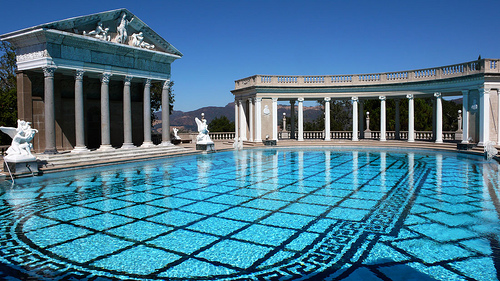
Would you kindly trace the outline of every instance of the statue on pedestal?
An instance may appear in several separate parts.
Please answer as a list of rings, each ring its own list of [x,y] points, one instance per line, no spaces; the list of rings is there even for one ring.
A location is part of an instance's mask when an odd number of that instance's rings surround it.
[[[31,152],[32,146],[31,141],[38,130],[31,128],[30,123],[22,120],[17,120],[18,125],[17,128],[0,126],[0,130],[8,135],[12,138],[12,142],[10,147],[6,150],[7,156],[4,158],[7,163],[8,162],[33,161],[37,159],[33,156]]]
[[[203,150],[210,151],[214,150],[214,143],[211,139],[208,133],[209,133],[208,127],[206,121],[204,117],[204,113],[202,113],[202,118],[201,120],[196,117],[195,120],[197,124],[199,134],[197,136],[196,149],[199,150]]]

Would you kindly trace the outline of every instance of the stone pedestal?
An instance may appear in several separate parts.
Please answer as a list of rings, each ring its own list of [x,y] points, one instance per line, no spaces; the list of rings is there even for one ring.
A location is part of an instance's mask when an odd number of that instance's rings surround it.
[[[38,175],[39,172],[38,168],[38,164],[36,160],[37,159],[29,160],[14,160],[8,161],[10,160],[5,159],[3,168],[5,172],[10,172],[13,176],[25,174],[31,174]]]
[[[364,138],[367,139],[371,139],[372,135],[371,137],[371,130],[365,130],[364,133]]]
[[[463,139],[463,134],[462,132],[458,132],[458,130],[455,134],[455,140],[458,141],[462,141]]]
[[[214,144],[215,143],[207,144],[196,144],[196,150],[201,150],[207,152],[215,151]]]
[[[262,141],[264,145],[269,146],[276,146],[277,144],[276,140],[264,140]]]

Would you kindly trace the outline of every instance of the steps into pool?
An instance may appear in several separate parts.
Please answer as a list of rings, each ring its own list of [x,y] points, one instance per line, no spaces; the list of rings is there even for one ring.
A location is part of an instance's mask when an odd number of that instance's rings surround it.
[[[116,149],[105,151],[101,151],[95,150],[84,153],[75,153],[67,152],[53,155],[37,154],[36,156],[39,161],[39,168],[44,171],[59,170],[64,170],[64,167],[77,167],[92,166],[112,163],[151,159],[161,157],[172,154],[176,154],[191,151],[183,147],[173,146],[157,146],[145,148],[140,147],[124,149]]]

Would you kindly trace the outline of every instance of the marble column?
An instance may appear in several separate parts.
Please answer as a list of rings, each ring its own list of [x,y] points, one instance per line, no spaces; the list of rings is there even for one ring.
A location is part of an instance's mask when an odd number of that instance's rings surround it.
[[[255,136],[255,141],[257,142],[261,142],[262,140],[262,98],[255,98],[255,119],[256,123]]]
[[[497,145],[500,145],[500,88],[498,88],[497,90],[496,88],[497,94],[497,128]]]
[[[296,135],[295,126],[295,100],[291,100],[290,103],[291,112],[290,116],[291,120],[290,124],[291,128],[290,132],[291,130],[291,135],[290,139],[295,139],[295,133]]]
[[[236,99],[235,100],[235,140],[233,141],[238,142],[239,140],[239,103],[240,101]]]
[[[132,141],[132,123],[131,100],[131,81],[133,77],[127,75],[124,80],[123,97],[123,116],[124,142],[121,148],[127,149],[135,147]]]
[[[330,131],[330,103],[331,99],[330,97],[326,97],[324,98],[325,104],[325,137],[325,141],[329,141],[331,140]]]
[[[75,136],[76,144],[74,148],[71,152],[74,153],[89,152],[85,144],[84,109],[84,101],[83,84],[84,70],[77,70],[75,73]]]
[[[380,122],[380,141],[386,141],[386,97],[384,96],[379,96],[379,98],[381,102]]]
[[[360,139],[364,139],[364,101],[358,100],[358,108],[359,106],[358,115],[358,120],[359,132],[359,137]]]
[[[358,134],[358,116],[359,118],[358,109],[358,97],[353,97],[351,98],[353,103],[352,105],[353,109],[352,117],[353,115],[352,127],[353,131],[352,132],[352,141],[359,141]]]
[[[442,95],[440,92],[436,92],[435,94],[434,92],[434,97],[436,97],[436,132],[435,143],[443,143],[442,122],[443,124],[442,111]]]
[[[171,143],[170,128],[170,100],[169,96],[170,84],[170,80],[166,80],[163,82],[162,89],[162,102],[161,106],[162,110],[162,141],[161,145],[164,146],[169,146],[174,145]]]
[[[253,98],[248,98],[249,110],[249,132],[250,136],[249,137],[249,141],[253,142],[254,138],[254,113]]]
[[[273,140],[278,140],[278,128],[277,130],[278,122],[278,117],[277,104],[278,98],[272,98],[272,119],[273,125],[272,123]]]
[[[101,144],[98,150],[109,150],[113,149],[110,143],[110,119],[109,96],[109,84],[110,78],[112,74],[110,73],[103,73],[101,76]]]
[[[247,125],[245,111],[244,107],[246,102],[244,101],[246,100],[240,100],[239,105],[240,131],[240,137],[242,141],[246,141],[247,139]]]
[[[413,94],[409,94],[406,96],[408,100],[408,142],[413,142],[415,141],[414,122],[414,96]]]
[[[144,139],[143,143],[140,147],[150,147],[154,146],[154,145],[151,139],[152,124],[151,123],[151,97],[150,93],[151,83],[151,79],[147,79],[144,81],[143,102],[143,111],[144,133]]]
[[[436,99],[432,99],[432,110],[433,108],[432,117],[432,141],[436,141],[436,127],[437,129],[436,122]]]
[[[460,143],[468,143],[469,133],[469,113],[468,98],[469,90],[464,90],[462,91],[463,97],[463,106],[462,111],[463,115],[462,122],[462,142]]]
[[[395,101],[395,138],[396,140],[400,140],[400,101],[401,100],[397,99]]]
[[[303,104],[304,98],[298,98],[298,141],[304,141],[303,136]]]
[[[478,145],[485,146],[489,139],[489,133],[490,109],[489,111],[490,101],[489,97],[490,93],[490,89],[486,88],[479,88],[479,95],[480,99],[479,110],[479,141]]]
[[[43,66],[44,80],[44,103],[45,125],[45,147],[44,154],[57,154],[58,152],[56,148],[55,117],[54,89],[54,73],[57,67],[51,66]]]

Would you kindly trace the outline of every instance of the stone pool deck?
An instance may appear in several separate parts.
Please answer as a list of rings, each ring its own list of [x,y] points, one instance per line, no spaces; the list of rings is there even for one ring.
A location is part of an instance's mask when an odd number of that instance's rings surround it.
[[[78,154],[65,152],[55,155],[35,154],[39,160],[39,168],[42,173],[50,173],[92,167],[102,166],[137,161],[143,161],[167,157],[200,153],[203,152],[195,150],[196,143],[186,143],[174,146],[157,146],[149,148],[115,149],[110,151],[102,152],[95,150],[88,153]],[[279,140],[276,147],[313,146],[331,146],[364,147],[369,148],[382,147],[441,150],[446,151],[459,151],[455,142],[447,142],[440,144],[423,141],[418,141],[411,143],[404,141],[391,140],[383,142],[375,140],[361,140],[357,142],[353,142],[348,140],[334,140],[330,141],[314,140],[309,140],[301,142],[294,140]],[[233,150],[233,141],[214,141],[216,151]],[[483,147],[476,147],[468,151],[461,151],[459,152],[483,155]],[[242,146],[246,149],[265,146],[262,144],[244,142]],[[0,180],[9,179],[9,175],[5,170],[0,173]],[[0,162],[1,167],[3,167],[3,158]]]

